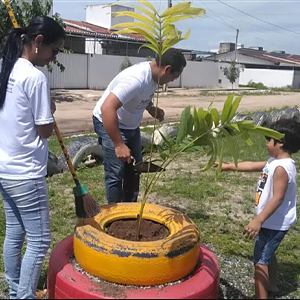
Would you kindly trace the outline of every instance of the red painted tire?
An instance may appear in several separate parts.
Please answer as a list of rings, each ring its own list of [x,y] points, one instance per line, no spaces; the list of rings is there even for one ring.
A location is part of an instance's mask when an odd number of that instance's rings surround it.
[[[48,285],[49,299],[217,299],[219,288],[219,267],[218,262],[214,254],[208,249],[202,245],[201,247],[200,256],[201,265],[192,277],[180,283],[163,287],[156,287],[144,289],[138,287],[134,288],[113,284],[106,282],[97,283],[85,275],[77,271],[70,261],[73,249],[73,235],[58,244],[53,250],[49,261],[48,280]]]

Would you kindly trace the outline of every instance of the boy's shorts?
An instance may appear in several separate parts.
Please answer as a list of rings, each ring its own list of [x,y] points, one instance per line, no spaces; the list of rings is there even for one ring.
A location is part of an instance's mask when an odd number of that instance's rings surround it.
[[[262,265],[269,265],[273,257],[281,242],[287,233],[289,231],[280,231],[263,228],[262,228],[257,237],[255,242],[254,255],[254,263]]]

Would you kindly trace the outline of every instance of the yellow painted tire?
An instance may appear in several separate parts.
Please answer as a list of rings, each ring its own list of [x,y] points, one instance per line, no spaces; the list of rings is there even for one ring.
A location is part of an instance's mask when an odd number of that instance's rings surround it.
[[[76,228],[74,238],[74,253],[77,261],[82,268],[92,275],[110,282],[129,285],[150,286],[173,282],[183,278],[192,272],[196,266],[199,258],[200,244],[199,232],[197,228],[191,220],[181,213],[175,210],[152,204],[146,204],[143,218],[157,222],[166,226],[170,232],[169,236],[162,240],[150,242],[135,242],[118,239],[108,235],[105,231],[105,227],[113,221],[124,219],[136,219],[140,208],[141,203],[122,203],[115,205],[102,207],[102,210],[95,218],[86,220],[84,224]]]

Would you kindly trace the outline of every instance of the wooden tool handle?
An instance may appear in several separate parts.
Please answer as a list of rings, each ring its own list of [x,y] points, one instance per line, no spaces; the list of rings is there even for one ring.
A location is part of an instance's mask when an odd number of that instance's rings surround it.
[[[17,21],[13,12],[13,10],[10,4],[9,0],[4,0],[6,7],[12,23],[14,27],[14,28],[18,28],[19,26]]]
[[[75,185],[79,185],[79,181],[77,178],[75,169],[72,163],[66,148],[62,137],[58,127],[56,121],[54,121],[54,127],[57,138],[62,150],[65,157],[74,181],[77,184]]]

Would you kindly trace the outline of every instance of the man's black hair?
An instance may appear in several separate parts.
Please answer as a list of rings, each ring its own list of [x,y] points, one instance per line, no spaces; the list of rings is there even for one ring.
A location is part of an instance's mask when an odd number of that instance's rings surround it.
[[[186,60],[184,56],[181,51],[177,49],[172,48],[168,50],[162,55],[161,62],[161,66],[164,67],[169,65],[173,68],[170,70],[174,73],[175,72],[181,72],[186,66]],[[159,59],[157,56],[156,61],[156,62],[159,66]]]

